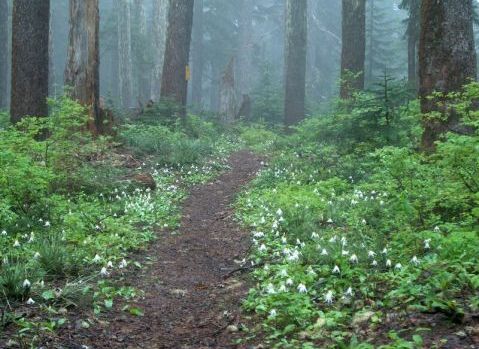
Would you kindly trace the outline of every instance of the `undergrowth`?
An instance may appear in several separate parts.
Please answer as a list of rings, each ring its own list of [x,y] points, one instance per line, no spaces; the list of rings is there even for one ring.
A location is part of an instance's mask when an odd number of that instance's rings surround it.
[[[250,291],[244,306],[262,319],[261,329],[251,329],[254,333],[261,332],[269,348],[438,348],[452,338],[442,338],[440,333],[435,333],[429,317],[437,315],[464,330],[465,336],[474,329],[468,326],[471,316],[479,311],[479,150],[478,113],[471,108],[479,96],[479,84],[468,85],[464,93],[449,96],[465,123],[477,128],[472,134],[449,134],[439,143],[435,155],[426,155],[416,151],[421,131],[419,105],[399,93],[390,93],[387,101],[380,94],[358,93],[353,100],[337,106],[333,113],[306,119],[291,136],[279,136],[257,127],[244,129],[242,134],[248,144],[269,154],[269,163],[249,189],[237,202],[238,217],[252,232],[253,251],[249,261],[256,285]]]
[[[50,102],[50,116],[42,118],[28,118],[16,125],[9,125],[6,118],[1,117],[0,132],[0,283],[0,339],[11,346],[30,347],[44,334],[63,326],[70,321],[69,314],[79,307],[86,318],[81,319],[83,327],[94,325],[95,317],[113,307],[116,298],[132,299],[141,295],[141,291],[119,283],[127,271],[145,267],[130,257],[134,251],[142,250],[163,230],[176,230],[180,216],[179,207],[190,186],[210,180],[225,168],[225,158],[237,146],[211,124],[193,116],[189,117],[186,125],[165,125],[157,121],[126,123],[118,127],[118,137],[104,137],[93,139],[85,129],[87,115],[84,108],[70,99],[63,97]],[[143,309],[126,306],[125,311],[140,317]],[[2,336],[2,330],[9,338]]]

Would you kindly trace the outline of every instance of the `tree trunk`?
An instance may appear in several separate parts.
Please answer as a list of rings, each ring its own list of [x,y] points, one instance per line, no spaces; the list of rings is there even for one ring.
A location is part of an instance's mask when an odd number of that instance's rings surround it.
[[[217,112],[219,109],[219,93],[220,77],[221,73],[218,68],[218,67],[214,62],[210,62],[210,88],[209,93],[210,91],[209,100],[209,110],[212,112]]]
[[[55,55],[54,39],[53,32],[53,22],[52,18],[56,15],[55,11],[54,6],[50,6],[50,11],[49,34],[49,97],[56,97],[56,79],[54,59]]]
[[[168,24],[168,18],[169,0],[154,0],[154,18],[152,22],[153,28],[152,28],[154,44],[154,56],[155,60],[154,62],[151,86],[151,99],[155,101],[160,100],[161,80],[164,61],[165,52],[166,36]]]
[[[65,84],[71,88],[71,97],[89,108],[89,114],[90,118],[88,125],[91,132],[95,134],[101,133],[103,129],[102,121],[100,117],[99,102],[100,95],[99,68],[99,15],[98,0],[70,0],[70,21],[69,42],[67,64],[65,72]]]
[[[419,38],[420,30],[420,12],[421,0],[410,0],[408,4],[409,17],[408,20],[407,32],[406,32],[408,40],[408,82],[411,87],[417,90],[418,86],[418,70],[417,66],[418,54],[417,50]]]
[[[7,0],[0,0],[0,110],[6,109],[8,106],[8,53],[8,22],[9,24],[8,15],[8,4]]]
[[[137,100],[140,106],[141,106],[150,99],[150,88],[147,58],[145,52],[147,49],[146,45],[147,31],[146,23],[145,4],[144,0],[134,0],[134,13],[135,27],[138,37],[132,42],[133,46],[135,61],[136,84]]]
[[[367,66],[365,80],[368,85],[373,81],[374,77],[374,43],[375,25],[374,27],[375,21],[375,0],[370,0],[368,4],[369,8],[367,32],[369,40],[366,40],[368,45]]]
[[[417,42],[416,38],[410,35],[408,35],[408,82],[411,88],[416,88],[417,84],[417,68],[416,64],[417,60]]]
[[[192,49],[192,60],[193,64],[192,71],[192,103],[197,106],[201,107],[202,101],[202,94],[203,72],[204,68],[203,49],[203,34],[204,30],[203,21],[203,0],[196,0],[195,2],[194,15]]]
[[[230,125],[234,120],[236,116],[235,80],[234,71],[234,58],[232,58],[229,63],[223,75],[221,80],[220,95],[220,114],[221,120],[224,125]]]
[[[253,31],[253,13],[254,5],[251,0],[243,0],[241,6],[239,22],[239,51],[237,55],[237,90],[238,96],[249,95],[251,92],[251,78],[253,75],[251,71],[252,67],[253,45],[253,37],[252,39]]]
[[[307,0],[286,0],[285,51],[285,70],[284,85],[285,89],[284,112],[285,126],[291,126],[299,122],[304,119],[305,111],[305,82],[306,68],[307,46]]]
[[[176,102],[180,108],[180,116],[186,115],[187,89],[187,83],[188,77],[186,73],[189,61],[189,57],[192,27],[194,4],[194,0],[170,0],[168,19],[168,23],[167,38],[165,52],[165,59],[163,68],[161,88],[161,99],[170,100]]]
[[[342,0],[342,44],[341,67],[341,89],[340,94],[341,98],[346,99],[350,98],[353,92],[364,88],[364,73],[365,51],[365,0]]]
[[[459,131],[460,123],[457,113],[447,105],[447,99],[439,97],[432,99],[426,98],[436,91],[445,95],[451,92],[460,91],[464,85],[471,79],[476,79],[476,56],[473,29],[473,5],[472,0],[459,1],[455,0],[423,0],[421,10],[421,30],[419,52],[421,112],[425,114],[435,111],[441,112],[443,118],[435,119],[425,117],[423,123],[425,128],[422,140],[422,145],[425,150],[429,151],[434,149],[434,142],[439,139],[442,134],[448,131]],[[444,102],[440,106],[437,102]]]
[[[118,19],[118,36],[119,58],[119,85],[121,105],[124,108],[131,108],[133,104],[132,101],[132,92],[133,88],[132,83],[132,62],[131,39],[131,2],[126,0],[124,1],[118,1],[117,7]]]
[[[12,29],[12,83],[11,106],[11,121],[16,123],[26,116],[47,116],[48,112],[47,100],[48,94],[49,70],[49,30],[50,4],[49,0],[15,0],[13,6]]]

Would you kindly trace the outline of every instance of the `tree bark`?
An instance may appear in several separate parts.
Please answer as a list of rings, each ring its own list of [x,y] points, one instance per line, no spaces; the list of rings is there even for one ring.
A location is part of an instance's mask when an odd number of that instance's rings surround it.
[[[416,66],[417,58],[417,40],[412,36],[408,36],[408,82],[410,86],[411,87],[416,88],[417,84],[417,64]]]
[[[152,30],[153,34],[155,58],[153,69],[153,74],[151,85],[151,98],[154,102],[160,99],[162,73],[164,62],[166,38],[168,23],[169,0],[154,0],[153,7],[154,5],[154,18],[152,23],[153,27]]]
[[[146,23],[145,4],[145,0],[134,0],[134,15],[136,34],[139,36],[132,41],[135,60],[136,88],[138,104],[141,106],[150,99],[150,86],[147,59],[145,52],[147,49],[146,45],[147,31]]]
[[[424,129],[422,144],[423,148],[427,151],[433,150],[435,141],[439,139],[442,134],[448,131],[457,131],[461,127],[459,118],[456,112],[448,106],[447,99],[440,97],[430,99],[431,94],[438,92],[444,96],[451,92],[460,91],[464,85],[472,79],[476,79],[476,56],[473,29],[473,5],[472,0],[459,1],[455,0],[423,0],[421,8],[421,30],[419,50],[420,88],[421,111],[425,114],[435,111],[440,112],[443,117],[439,120],[425,117],[423,121]],[[444,102],[439,106],[437,102]]]
[[[369,8],[367,31],[367,33],[369,40],[366,39],[367,43],[367,49],[368,53],[367,57],[365,55],[365,61],[367,59],[367,68],[365,67],[366,72],[365,75],[365,81],[368,85],[373,81],[374,77],[374,45],[375,23],[375,0],[370,0],[368,4]]]
[[[220,95],[220,116],[221,120],[224,125],[228,125],[232,124],[236,116],[235,76],[234,71],[234,58],[232,58],[226,68],[221,80]]]
[[[11,106],[11,120],[14,124],[27,116],[47,116],[48,112],[47,99],[48,95],[49,67],[49,30],[50,4],[49,0],[38,1],[34,0],[15,0],[13,6],[12,29],[12,83]]]
[[[88,123],[89,130],[95,134],[101,133],[103,129],[102,121],[100,117],[99,103],[100,95],[99,66],[99,15],[98,0],[70,0],[70,21],[69,42],[67,64],[65,72],[65,84],[71,88],[69,92],[72,98],[89,108],[89,113],[90,119]]]
[[[237,55],[237,93],[239,97],[251,94],[251,84],[252,86],[251,78],[253,75],[251,71],[252,67],[253,45],[253,13],[254,5],[252,0],[242,0],[239,19],[239,51]]]
[[[299,122],[304,119],[305,111],[305,84],[307,48],[307,0],[286,0],[285,51],[285,69],[284,86],[285,90],[284,111],[284,121],[286,126],[291,126]]]
[[[180,108],[180,116],[186,115],[187,89],[188,78],[186,73],[189,61],[190,45],[191,41],[192,25],[194,6],[194,0],[170,0],[168,19],[168,23],[167,38],[165,52],[165,59],[163,67],[161,90],[161,98],[167,100],[174,101]]]
[[[54,39],[53,32],[53,22],[52,18],[56,15],[55,11],[54,6],[50,6],[50,10],[49,33],[49,97],[56,97],[56,79],[54,59],[55,55]]]
[[[118,1],[117,5],[118,21],[118,36],[119,58],[119,91],[121,102],[121,106],[124,108],[130,108],[133,106],[132,99],[133,88],[132,83],[133,79],[132,72],[132,62],[131,39],[131,5],[130,1]]]
[[[204,32],[203,19],[203,6],[204,8],[203,0],[196,0],[194,10],[193,30],[192,49],[192,85],[191,89],[192,95],[192,103],[197,106],[201,107],[202,101],[202,95],[203,73],[204,69],[203,46],[203,36]]]
[[[364,89],[364,73],[365,51],[365,29],[366,25],[365,6],[365,0],[342,0],[342,44],[341,67],[341,89],[340,94],[341,98],[346,99],[351,98],[353,91]]]
[[[8,48],[8,22],[9,24],[8,15],[8,4],[7,0],[0,0],[0,110],[6,109],[8,106],[8,54],[9,51]]]

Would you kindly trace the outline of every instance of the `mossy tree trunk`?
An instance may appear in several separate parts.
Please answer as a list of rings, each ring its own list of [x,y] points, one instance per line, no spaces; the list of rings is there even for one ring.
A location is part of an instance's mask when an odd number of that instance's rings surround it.
[[[467,132],[461,125],[457,113],[447,105],[447,101],[440,96],[432,99],[427,97],[436,92],[446,95],[451,92],[460,91],[464,85],[472,79],[476,79],[476,56],[473,29],[473,0],[423,0],[421,10],[421,30],[419,50],[419,65],[421,109],[422,113],[440,112],[442,118],[431,118],[426,115],[423,120],[424,130],[422,141],[423,148],[427,151],[433,150],[435,143],[446,131]]]

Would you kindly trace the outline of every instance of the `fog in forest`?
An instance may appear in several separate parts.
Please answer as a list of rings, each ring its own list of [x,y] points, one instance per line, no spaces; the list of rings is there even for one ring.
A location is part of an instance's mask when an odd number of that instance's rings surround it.
[[[198,0],[195,5],[190,56],[191,78],[188,88],[188,104],[199,110],[218,112],[221,81],[231,59],[234,67],[236,102],[240,105],[244,94],[252,100],[252,118],[275,122],[282,118],[281,100],[284,94],[282,86],[284,67],[284,28],[285,2],[281,0],[246,0],[242,1],[208,0]],[[127,109],[140,108],[149,102],[158,100],[167,25],[167,0],[147,0],[125,1],[101,0],[100,5],[100,80],[101,96],[114,107]],[[339,88],[339,74],[341,62],[341,0],[309,0],[307,14],[307,59],[306,88],[308,109],[326,108],[330,100],[338,95]],[[365,79],[367,88],[372,88],[386,76],[399,80],[407,78],[407,25],[408,11],[400,8],[400,0],[372,0],[367,2],[366,15],[366,42]],[[51,0],[50,45],[50,96],[56,96],[63,93],[65,67],[67,59],[69,24],[69,2],[64,0]],[[128,90],[123,99],[119,95],[124,88]]]
[[[143,348],[184,349],[466,349],[479,348],[479,86],[477,79],[479,38],[479,1],[467,0],[0,0],[0,348],[79,349]]]

